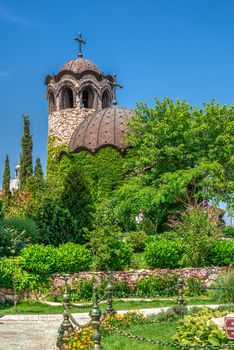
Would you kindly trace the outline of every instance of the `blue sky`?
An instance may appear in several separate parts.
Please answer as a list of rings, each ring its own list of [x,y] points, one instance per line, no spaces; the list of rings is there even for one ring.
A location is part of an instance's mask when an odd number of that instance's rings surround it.
[[[234,99],[234,0],[120,0],[116,1],[104,0],[91,0],[87,1],[73,0],[66,1],[54,0],[41,1],[19,0],[0,0],[0,178],[2,178],[5,154],[9,154],[12,174],[20,152],[20,142],[22,134],[22,114],[29,114],[34,143],[34,159],[39,155],[45,168],[46,160],[47,130],[47,102],[45,98],[45,90],[44,79],[47,74],[57,73],[62,63],[77,56],[77,45],[73,38],[78,32],[82,32],[87,42],[83,55],[97,63],[104,73],[117,72],[119,81],[125,86],[118,94],[119,105],[134,108],[136,101],[145,101],[152,106],[155,95],[161,99],[165,96],[183,99],[196,106],[213,98],[223,104],[230,104]]]

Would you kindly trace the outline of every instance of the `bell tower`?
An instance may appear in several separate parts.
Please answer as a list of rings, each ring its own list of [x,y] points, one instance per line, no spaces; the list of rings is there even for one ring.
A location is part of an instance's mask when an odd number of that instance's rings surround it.
[[[57,144],[63,143],[68,144],[74,131],[81,122],[96,111],[112,106],[114,90],[114,77],[110,75],[104,75],[95,63],[87,59],[83,58],[82,47],[86,43],[80,32],[75,38],[79,45],[78,57],[67,62],[62,66],[57,74],[48,75],[45,80],[47,88],[46,95],[48,102],[48,136],[54,136]]]

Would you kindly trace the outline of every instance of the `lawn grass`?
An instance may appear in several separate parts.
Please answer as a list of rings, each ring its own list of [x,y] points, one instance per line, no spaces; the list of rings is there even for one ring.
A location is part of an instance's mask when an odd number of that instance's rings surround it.
[[[21,301],[17,306],[17,312],[15,312],[12,305],[0,304],[0,314],[60,314],[64,311],[62,306],[53,306],[45,304],[40,302],[34,301],[31,302],[27,301]],[[115,301],[114,299],[113,305],[116,310],[129,310],[136,309],[155,308],[162,307],[171,306],[175,304],[176,300],[175,298],[159,298],[152,301]],[[212,304],[216,302],[208,297],[196,297],[192,298],[186,298],[187,305],[197,305]],[[73,313],[89,312],[90,308],[81,308],[71,307],[70,310]],[[100,309],[105,310],[107,306],[105,302],[104,304],[100,304]]]
[[[171,338],[175,331],[179,321],[177,318],[177,320],[165,321],[158,323],[138,325],[132,326],[125,331],[133,334],[146,337],[150,339],[168,341],[172,341]],[[146,343],[142,341],[130,339],[126,337],[116,334],[114,334],[109,336],[105,336],[102,341],[102,344],[105,350],[120,350],[118,349],[125,350],[161,350],[172,349],[165,346],[160,345],[158,346]]]

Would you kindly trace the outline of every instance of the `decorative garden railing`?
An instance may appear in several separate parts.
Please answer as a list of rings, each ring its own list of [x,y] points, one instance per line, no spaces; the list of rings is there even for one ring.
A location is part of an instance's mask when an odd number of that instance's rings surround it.
[[[185,344],[181,344],[152,339],[126,332],[117,328],[108,326],[102,323],[103,315],[104,314],[113,315],[116,311],[113,306],[113,298],[118,299],[137,297],[154,297],[160,295],[160,292],[149,294],[133,294],[115,293],[112,284],[112,275],[109,273],[108,283],[106,289],[106,297],[98,300],[96,287],[94,287],[93,294],[93,303],[79,306],[75,305],[70,302],[70,297],[68,283],[67,284],[68,277],[64,276],[63,309],[64,307],[63,320],[59,328],[57,342],[56,344],[58,349],[62,350],[66,350],[66,346],[64,345],[76,327],[82,328],[87,326],[83,326],[78,323],[72,315],[70,311],[70,306],[80,307],[82,308],[86,307],[91,309],[89,313],[91,320],[89,324],[93,329],[93,335],[92,337],[93,345],[92,349],[103,350],[101,343],[101,335],[100,328],[101,326],[107,330],[124,337],[126,337],[131,340],[135,340],[147,343],[153,346],[165,346],[168,348],[187,350],[194,349],[208,349],[213,350],[226,349],[230,349],[234,350],[234,344],[215,345]],[[185,294],[185,281],[183,277],[179,277],[177,287],[177,293],[176,304],[180,306],[186,306]],[[195,288],[202,291],[208,291],[213,289],[220,290],[225,290],[228,288],[216,288],[204,286],[199,286]],[[105,300],[107,303],[107,307],[103,314],[99,307],[100,300]],[[232,286],[230,289],[234,289]]]

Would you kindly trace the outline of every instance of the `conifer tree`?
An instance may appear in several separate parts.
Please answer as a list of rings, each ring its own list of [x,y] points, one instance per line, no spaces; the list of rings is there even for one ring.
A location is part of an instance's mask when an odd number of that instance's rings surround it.
[[[3,192],[6,196],[10,194],[10,168],[9,159],[8,155],[6,155],[5,162],[3,178],[2,187]]]
[[[34,171],[34,175],[35,179],[41,182],[42,180],[43,182],[43,171],[40,159],[41,158],[37,157],[35,166]]]
[[[32,153],[33,145],[32,136],[30,132],[30,124],[29,117],[25,115],[23,117],[24,129],[24,133],[21,141],[21,145],[20,166],[20,172],[19,176],[20,182],[20,189],[24,189],[26,182],[27,178],[31,176],[32,176],[33,171],[32,158]]]

